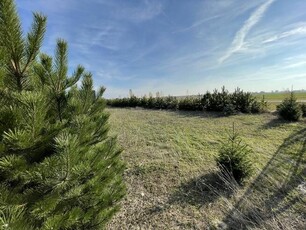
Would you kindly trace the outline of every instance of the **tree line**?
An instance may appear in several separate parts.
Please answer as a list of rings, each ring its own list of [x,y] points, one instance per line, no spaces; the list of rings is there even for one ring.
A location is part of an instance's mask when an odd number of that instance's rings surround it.
[[[149,109],[165,109],[172,110],[195,111],[204,111],[202,110],[221,112],[227,115],[238,113],[257,113],[264,112],[267,108],[267,103],[264,98],[260,102],[249,92],[245,92],[239,88],[236,88],[232,94],[223,86],[219,92],[216,88],[213,92],[207,92],[203,95],[193,96],[189,96],[180,98],[172,96],[161,97],[158,93],[156,97],[150,96],[137,97],[130,92],[130,96],[125,98],[107,99],[107,105],[113,107],[141,107]]]

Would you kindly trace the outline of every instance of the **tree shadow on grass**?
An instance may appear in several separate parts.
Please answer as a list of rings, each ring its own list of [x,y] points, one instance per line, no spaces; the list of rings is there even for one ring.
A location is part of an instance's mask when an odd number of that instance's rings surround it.
[[[276,128],[279,127],[283,125],[293,123],[279,118],[276,118],[271,120],[270,121],[262,126],[263,130],[264,129]]]
[[[209,173],[192,179],[181,185],[177,190],[177,191],[170,195],[169,199],[162,207],[157,205],[150,208],[147,212],[150,215],[154,215],[160,212],[164,211],[172,205],[177,204],[181,205],[188,204],[193,206],[200,207],[212,203],[216,200],[221,196],[229,198],[234,192],[238,185],[235,181],[233,184],[233,179],[226,175],[222,174],[218,171],[213,171]]]
[[[180,117],[185,118],[191,117],[204,118],[218,118],[225,117],[221,112],[203,111],[192,111],[174,110],[170,110],[168,111]]]
[[[274,221],[275,226],[268,225],[269,228],[283,229],[284,215],[294,215],[294,218],[288,217],[289,221],[294,221],[293,219],[297,217],[296,226],[303,225],[306,217],[305,200],[303,201],[303,195],[299,190],[299,186],[304,182],[306,173],[306,161],[305,157],[306,149],[306,128],[300,131],[291,135],[286,139],[245,192],[227,214],[223,221],[227,225],[229,229],[247,229],[254,226],[262,228],[265,228],[266,221]],[[290,226],[294,223],[284,223]]]
[[[223,196],[228,197],[232,194],[233,190],[230,185],[227,179],[222,174],[217,171],[214,171],[207,174],[192,179],[181,185],[178,189],[179,190],[172,195],[169,200],[169,203],[185,203],[196,206],[202,206],[206,204],[214,202],[218,197]]]

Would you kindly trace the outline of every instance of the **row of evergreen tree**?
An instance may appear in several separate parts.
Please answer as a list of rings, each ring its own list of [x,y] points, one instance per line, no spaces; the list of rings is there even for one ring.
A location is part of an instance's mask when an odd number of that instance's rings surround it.
[[[105,88],[94,91],[92,75],[84,70],[83,66],[78,66],[72,76],[68,77],[68,67],[67,42],[58,39],[54,57],[40,53],[40,49],[46,29],[46,17],[35,13],[31,30],[24,36],[13,0],[0,0],[0,7],[0,183],[0,229],[24,230],[39,229],[102,229],[105,224],[118,209],[118,201],[123,197],[125,190],[122,178],[124,166],[120,159],[121,149],[117,147],[116,140],[108,135],[108,114],[103,111],[107,102],[102,98]],[[80,81],[80,88],[76,85]]]
[[[263,99],[259,102],[250,92],[245,92],[238,87],[232,94],[222,86],[221,92],[216,89],[211,93],[207,92],[203,95],[193,96],[189,96],[181,98],[170,96],[166,97],[162,97],[158,95],[155,97],[151,96],[147,97],[146,96],[139,98],[132,94],[127,98],[107,99],[107,105],[114,107],[141,107],[151,109],[169,109],[174,110],[197,111],[203,111],[201,110],[222,112],[226,115],[234,114],[238,112],[245,113],[257,113],[265,111],[267,107],[267,102]]]

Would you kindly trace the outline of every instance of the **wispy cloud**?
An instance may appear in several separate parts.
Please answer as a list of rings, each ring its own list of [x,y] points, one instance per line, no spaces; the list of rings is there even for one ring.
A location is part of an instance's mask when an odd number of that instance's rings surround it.
[[[93,39],[89,39],[90,43],[90,47],[95,46],[99,46],[103,48],[115,51],[120,49],[120,47],[119,42],[123,35],[125,31],[124,29],[119,27],[115,27],[111,25],[108,25],[104,28],[99,30],[95,35],[91,34],[92,38]]]
[[[103,79],[110,80],[114,80],[127,81],[131,80],[135,78],[135,76],[130,76],[122,75],[118,69],[114,68],[107,70],[99,70],[99,71],[95,73],[97,77],[99,77]]]
[[[162,0],[136,0],[132,1],[120,0],[94,0],[90,1],[82,0],[65,0],[62,5],[61,0],[45,1],[38,0],[26,1],[17,0],[18,10],[22,18],[23,29],[26,33],[32,22],[32,11],[44,12],[48,17],[48,27],[42,51],[53,55],[56,44],[56,38],[60,37],[68,41],[69,47],[69,68],[72,72],[77,64],[83,64],[87,70],[93,73],[95,84],[107,86],[106,97],[127,96],[130,88],[137,95],[141,96],[150,92],[162,91],[166,95],[171,94],[176,95],[193,94],[201,93],[224,85],[231,90],[238,86],[246,90],[256,91],[281,89],[291,85],[301,86],[306,84],[305,72],[306,64],[306,56],[303,51],[306,47],[306,1],[301,0],[297,1],[259,0],[254,1],[238,0],[184,1]]]
[[[299,62],[290,64],[285,67],[284,68],[288,69],[302,67],[300,66],[305,66],[306,65],[306,61],[301,61]]]
[[[283,63],[281,65],[282,67],[280,68],[285,69],[297,69],[305,66],[306,64],[306,55],[300,55],[296,56],[290,57],[284,59]]]
[[[264,44],[267,43],[275,42],[282,39],[293,36],[298,35],[306,35],[306,25],[304,25],[282,33],[269,38],[263,41]]]
[[[214,16],[200,20],[195,22],[190,26],[178,30],[173,32],[174,33],[179,33],[188,31],[200,26],[214,19],[220,18],[222,16],[220,15],[216,15]]]
[[[128,5],[128,4],[123,7],[117,8],[117,9],[114,16],[120,19],[128,20],[134,22],[141,22],[149,20],[159,15],[163,10],[163,4],[161,4],[161,2],[149,0],[146,0],[137,6],[133,5],[133,6]]]
[[[222,63],[230,57],[235,53],[240,51],[244,49],[244,47],[245,39],[250,30],[257,24],[264,15],[266,11],[275,0],[268,0],[256,9],[251,15],[245,22],[241,29],[237,32],[233,41],[227,52],[219,59],[219,63]]]

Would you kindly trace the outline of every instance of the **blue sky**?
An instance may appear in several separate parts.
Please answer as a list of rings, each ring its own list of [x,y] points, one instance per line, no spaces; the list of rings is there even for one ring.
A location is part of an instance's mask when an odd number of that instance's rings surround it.
[[[130,88],[138,96],[159,91],[164,95],[180,95],[204,93],[224,85],[231,91],[238,86],[247,91],[261,91],[282,90],[290,88],[299,89],[306,88],[306,0],[300,0],[129,0],[17,0],[16,4],[23,24],[24,32],[28,31],[32,20],[32,12],[41,12],[48,17],[47,31],[42,51],[53,55],[57,37],[68,41],[69,47],[69,56],[71,72],[78,64],[84,65],[88,71],[93,72],[95,86],[104,85],[107,89],[105,97],[120,97],[127,96]]]

